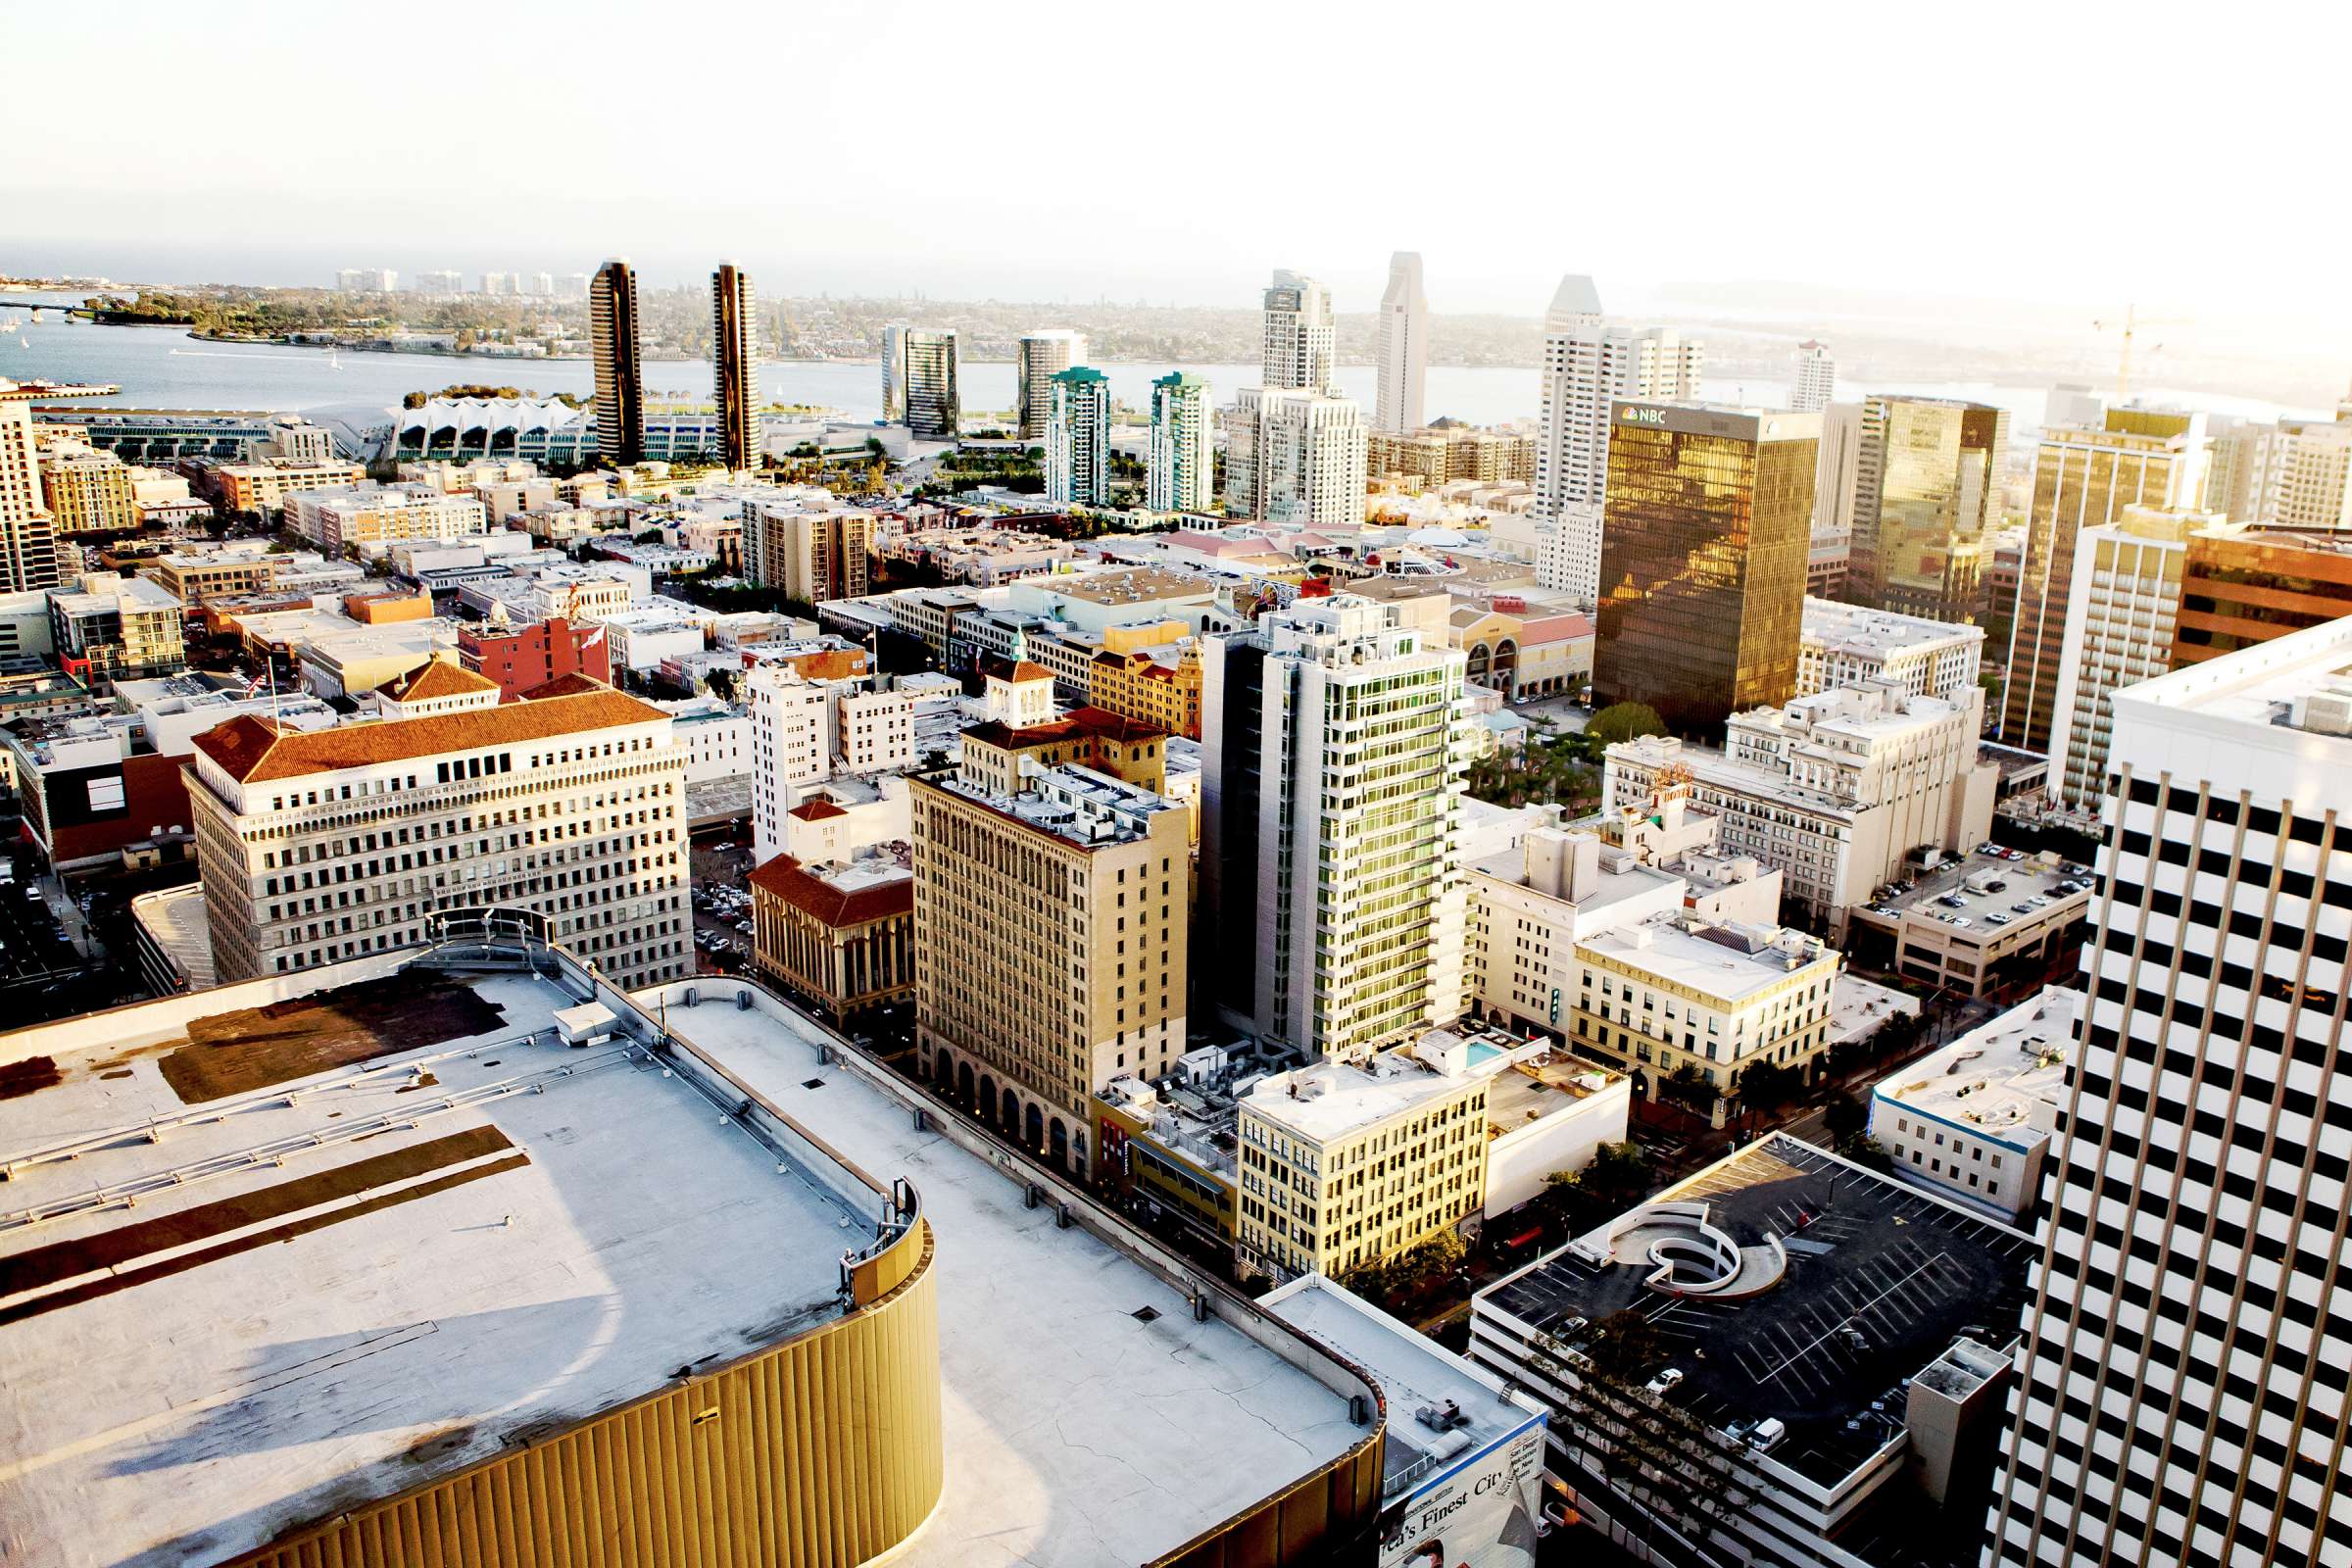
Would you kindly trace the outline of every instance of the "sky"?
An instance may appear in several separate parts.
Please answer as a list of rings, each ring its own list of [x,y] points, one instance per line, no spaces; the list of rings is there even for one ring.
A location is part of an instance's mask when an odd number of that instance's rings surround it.
[[[2337,111],[2352,7],[2256,1],[2230,14],[2034,5],[1532,4],[1468,8],[1192,0],[1163,4],[496,4],[420,28],[375,6],[127,0],[86,27],[59,10],[13,47],[0,111],[0,268],[148,279],[327,283],[337,266],[579,270],[625,253],[653,282],[701,278],[714,259],[742,260],[768,292],[917,292],[960,298],[1251,305],[1271,266],[1325,277],[1344,311],[1373,306],[1391,250],[1422,252],[1434,310],[1538,316],[1563,270],[1594,273],[1613,312],[1682,285],[1776,286],[2231,315],[2342,331],[2349,210]]]

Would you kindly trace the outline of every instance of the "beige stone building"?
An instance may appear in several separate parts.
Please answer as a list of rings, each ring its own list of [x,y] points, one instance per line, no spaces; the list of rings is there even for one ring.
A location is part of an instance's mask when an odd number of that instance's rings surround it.
[[[350,488],[364,483],[368,474],[360,465],[330,459],[296,461],[277,459],[259,463],[222,465],[214,470],[224,504],[233,512],[251,512],[267,517],[277,515],[287,495],[307,491]]]
[[[873,518],[870,513],[853,510],[805,511],[799,506],[768,506],[755,503],[745,510],[743,549],[745,569],[756,581],[810,604],[863,596],[869,591]]]
[[[213,951],[221,983],[276,975],[404,947],[423,939],[425,918],[438,909],[501,905],[545,916],[552,936],[629,990],[691,973],[683,748],[673,744],[668,713],[584,677],[565,677],[518,703],[295,734],[247,714],[199,736],[184,774],[194,822]]]
[[[1414,1047],[1396,1047],[1352,1063],[1330,1059],[1264,1079],[1239,1102],[1240,1181],[1237,1260],[1245,1274],[1289,1278],[1312,1270],[1335,1275],[1411,1248],[1464,1224],[1484,1209],[1488,1166],[1490,1075],[1469,1071],[1465,1040],[1438,1031]]]
[[[133,470],[115,456],[74,442],[47,443],[41,462],[45,503],[59,534],[134,529],[140,524],[133,487]]]
[[[1090,1168],[1091,1098],[1122,1072],[1156,1078],[1171,1069],[1186,1048],[1190,855],[1185,808],[1151,791],[1084,766],[1052,767],[1023,765],[1016,792],[1002,792],[968,775],[943,772],[912,777],[917,1050],[935,1079],[1016,1138],[1072,1170]]]
[[[754,900],[754,962],[761,978],[818,1004],[830,1018],[843,1022],[863,1011],[909,996],[913,988],[913,882],[902,845],[896,854],[872,850],[842,861],[806,864],[789,855],[778,855],[759,866],[749,878]]]

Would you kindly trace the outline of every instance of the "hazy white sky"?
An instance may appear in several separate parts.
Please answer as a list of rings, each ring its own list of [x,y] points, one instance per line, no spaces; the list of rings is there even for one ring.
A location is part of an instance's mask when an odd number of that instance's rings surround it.
[[[1435,309],[1538,315],[1563,270],[1595,272],[1613,309],[1672,282],[1768,279],[1980,297],[2342,317],[2349,231],[2341,101],[2352,6],[2260,0],[2224,11],[2041,3],[1367,5],[1282,0],[1053,4],[445,5],[418,13],[353,4],[117,3],[90,17],[20,8],[0,106],[0,268],[76,267],[125,276],[323,282],[339,264],[576,270],[624,252],[662,282],[739,257],[769,291],[922,289],[938,295],[1250,303],[1273,265],[1324,275],[1347,310],[1370,308],[1391,249],[1421,250]]]

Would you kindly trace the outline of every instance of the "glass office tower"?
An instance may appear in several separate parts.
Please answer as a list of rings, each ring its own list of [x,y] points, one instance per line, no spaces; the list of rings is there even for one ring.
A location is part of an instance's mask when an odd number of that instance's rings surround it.
[[[1624,701],[1646,704],[1678,734],[1717,741],[1730,713],[1786,703],[1794,693],[1820,422],[1819,415],[1620,399],[1614,406],[1603,516],[1594,682],[1596,709]]]
[[[1863,403],[1846,600],[1873,608],[1958,623],[1976,619],[1982,612],[1987,555],[2001,519],[1999,486],[2007,435],[2007,412],[1985,405],[1938,399],[1874,395]]]

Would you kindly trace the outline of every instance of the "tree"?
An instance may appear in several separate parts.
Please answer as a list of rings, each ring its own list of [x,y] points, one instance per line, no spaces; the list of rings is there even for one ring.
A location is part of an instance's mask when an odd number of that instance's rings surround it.
[[[1640,703],[1619,703],[1597,711],[1585,729],[1592,744],[1603,746],[1618,742],[1666,733],[1666,726],[1653,708]]]
[[[1676,1068],[1660,1083],[1660,1096],[1700,1114],[1708,1114],[1722,1095],[1719,1088],[1707,1080],[1694,1065],[1687,1062]]]
[[[1795,1098],[1802,1088],[1802,1073],[1795,1068],[1771,1062],[1756,1062],[1742,1071],[1738,1082],[1738,1092],[1742,1102],[1751,1108],[1769,1110],[1787,1103]]]
[[[1868,1115],[1861,1102],[1848,1095],[1838,1094],[1832,1099],[1824,1113],[1825,1128],[1836,1141],[1860,1134],[1867,1125]]]
[[[1622,1206],[1642,1195],[1649,1185],[1650,1158],[1638,1143],[1626,1142],[1600,1145],[1581,1174],[1583,1187],[1600,1200],[1613,1207]]]

